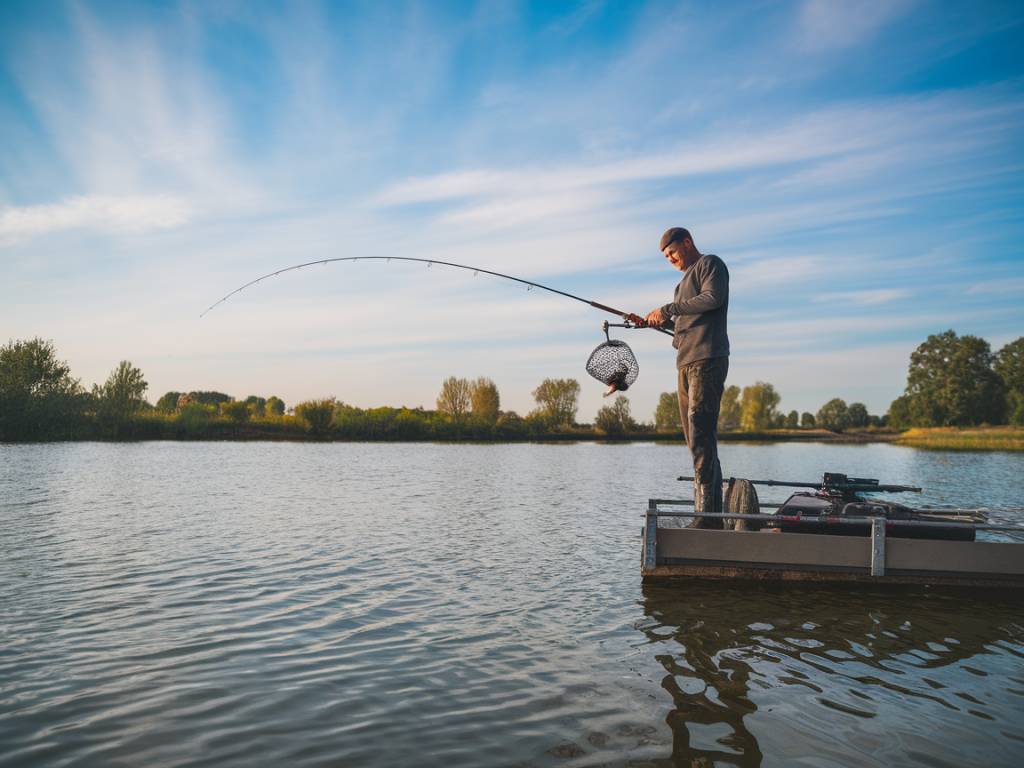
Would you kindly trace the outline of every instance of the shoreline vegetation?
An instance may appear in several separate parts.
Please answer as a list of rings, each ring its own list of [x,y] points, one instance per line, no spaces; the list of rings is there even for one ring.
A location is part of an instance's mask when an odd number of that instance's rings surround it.
[[[396,407],[357,408],[332,397],[301,402],[289,409],[280,398],[251,395],[243,400],[218,391],[167,392],[152,404],[145,399],[148,386],[142,371],[127,361],[120,362],[105,382],[86,390],[57,356],[53,343],[39,338],[0,346],[0,443],[109,440],[126,441],[164,440],[365,441],[476,442],[663,441],[683,442],[677,393],[662,392],[650,422],[633,418],[628,397],[620,394],[599,409],[592,424],[577,422],[580,383],[574,379],[544,379],[532,393],[536,407],[524,416],[501,408],[499,389],[492,379],[449,377],[442,382],[435,409]],[[883,442],[935,450],[1024,451],[1024,336],[993,354],[985,340],[948,331],[928,338],[911,356],[907,388],[883,416],[871,415],[864,404],[832,398],[815,413],[780,410],[781,396],[769,382],[725,387],[717,426],[721,441],[866,443]]]
[[[1024,428],[1001,426],[999,427],[953,428],[949,427],[933,428],[914,428],[901,433],[897,437],[895,442],[900,445],[925,449],[967,451],[1024,451]]]
[[[305,419],[294,415],[253,417],[241,422],[228,416],[209,412],[201,413],[168,414],[151,411],[136,414],[114,434],[89,428],[48,442],[238,441],[303,442],[429,442],[474,443],[665,442],[684,443],[683,436],[679,430],[657,430],[647,425],[638,425],[638,429],[609,434],[587,424],[564,426],[548,431],[533,431],[524,424],[514,427],[475,423],[470,420],[460,423],[432,420],[433,413],[415,409],[379,408],[360,412],[365,418],[331,426],[324,431],[311,431]],[[771,429],[760,431],[731,430],[718,433],[721,443],[742,443],[820,442],[838,444],[886,443],[922,449],[964,451],[1024,451],[1024,428],[1006,426],[961,428],[915,428],[903,431],[883,427],[856,431],[837,432],[824,429]],[[17,442],[45,442],[39,440]]]

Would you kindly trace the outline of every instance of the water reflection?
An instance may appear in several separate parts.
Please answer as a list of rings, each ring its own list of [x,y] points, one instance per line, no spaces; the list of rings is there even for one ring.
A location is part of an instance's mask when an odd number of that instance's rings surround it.
[[[869,749],[875,758],[913,755],[922,714],[930,719],[928,726],[963,730],[971,736],[965,757],[987,754],[986,764],[1011,764],[1024,736],[1020,726],[1024,626],[1020,619],[1021,600],[1014,595],[937,592],[929,590],[865,591],[863,587],[690,582],[658,586],[644,585],[641,599],[647,622],[640,627],[654,647],[653,656],[666,672],[660,684],[673,700],[666,721],[672,732],[672,766],[736,765],[759,766],[767,753],[776,765],[780,757],[861,764],[865,733],[885,730],[887,738]],[[920,762],[944,765],[949,756],[947,732],[946,747],[921,747]],[[785,745],[777,743],[781,724],[787,732]]]

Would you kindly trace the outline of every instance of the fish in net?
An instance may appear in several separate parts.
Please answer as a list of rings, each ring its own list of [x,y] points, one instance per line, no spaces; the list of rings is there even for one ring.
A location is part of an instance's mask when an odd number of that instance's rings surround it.
[[[639,366],[631,350],[625,342],[618,340],[609,340],[597,346],[591,354],[586,364],[586,371],[596,379],[609,386],[606,397],[618,391],[625,391],[636,381],[639,373]]]

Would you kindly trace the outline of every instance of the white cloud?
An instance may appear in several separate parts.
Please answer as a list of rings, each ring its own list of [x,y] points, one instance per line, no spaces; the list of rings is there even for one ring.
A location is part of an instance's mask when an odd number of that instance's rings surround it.
[[[1024,298],[1024,278],[1012,277],[1006,279],[986,281],[973,285],[967,289],[967,293],[973,295],[996,295],[1017,294]]]
[[[904,289],[888,288],[855,291],[823,293],[815,296],[813,300],[818,303],[841,304],[839,303],[870,306],[890,303],[910,296],[910,292]]]
[[[907,12],[913,4],[913,0],[805,0],[800,9],[798,22],[803,46],[810,50],[831,50],[847,48],[866,42],[882,28]]]
[[[182,25],[167,37],[102,26],[85,7],[72,6],[69,16],[74,35],[56,58],[46,39],[28,36],[19,47],[14,70],[19,87],[67,174],[60,182],[60,198],[31,206],[4,209],[2,231],[5,236],[22,238],[65,229],[89,229],[105,232],[140,232],[179,227],[203,215],[254,209],[267,196],[233,152],[227,109],[201,68],[194,37]]]
[[[571,200],[586,192],[603,195],[604,209],[613,212],[636,198],[636,184],[744,172],[748,175],[796,166],[796,173],[770,184],[788,184],[795,196],[805,184],[835,184],[855,178],[874,180],[886,174],[889,162],[898,158],[907,172],[907,165],[927,165],[969,154],[979,146],[973,135],[978,130],[1018,124],[1022,107],[1018,102],[1000,103],[995,93],[963,94],[950,91],[922,98],[887,99],[869,103],[854,103],[803,114],[771,130],[757,124],[725,134],[716,128],[668,149],[660,148],[612,158],[586,158],[557,165],[509,168],[478,167],[404,179],[385,185],[367,204],[376,209],[419,203],[441,204],[439,215],[461,220],[460,213],[447,210],[449,205],[466,206],[469,220],[479,211],[484,221],[493,221],[497,208],[541,210],[556,197]],[[873,190],[876,199],[885,199],[885,189]],[[799,167],[812,162],[820,164],[810,169]],[[552,219],[557,215],[559,206],[553,206]]]
[[[511,170],[493,169],[473,169],[407,179],[386,187],[371,200],[371,205],[382,206],[439,201],[480,196],[507,197],[514,195],[535,195],[542,191],[566,193],[582,187],[612,185],[759,168],[816,158],[857,149],[886,140],[878,133],[885,127],[882,119],[857,111],[837,110],[806,116],[783,128],[765,132],[759,127],[748,133],[735,133],[729,136],[709,136],[684,143],[673,148],[596,162],[586,160],[557,167],[540,167]],[[890,139],[894,130],[890,127],[887,132]]]
[[[178,227],[189,221],[193,215],[188,202],[178,197],[154,195],[128,196],[85,195],[66,199],[62,202],[19,207],[0,208],[0,241],[15,241],[21,238],[72,229],[93,229],[110,232],[140,232]]]
[[[490,192],[510,184],[514,178],[513,174],[490,171],[463,171],[446,173],[425,177],[409,178],[387,187],[370,200],[370,205],[387,206],[436,201],[467,197]]]
[[[458,226],[471,225],[492,230],[497,230],[520,226],[526,223],[559,220],[563,226],[572,217],[589,215],[592,223],[594,214],[612,207],[619,198],[609,190],[585,189],[572,194],[559,193],[503,198],[478,204],[467,205],[442,215],[438,224]]]

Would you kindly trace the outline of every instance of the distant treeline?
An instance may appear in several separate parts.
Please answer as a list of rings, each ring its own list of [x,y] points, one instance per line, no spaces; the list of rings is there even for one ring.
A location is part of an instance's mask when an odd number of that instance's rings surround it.
[[[450,377],[442,383],[435,410],[400,407],[358,408],[332,398],[301,402],[289,410],[280,398],[252,395],[240,400],[218,391],[167,392],[153,405],[144,398],[149,387],[141,370],[125,360],[117,365],[104,384],[86,390],[57,355],[52,343],[38,338],[0,346],[0,441],[103,439],[225,439],[311,436],[326,439],[379,440],[502,440],[642,435],[680,432],[677,393],[662,392],[651,423],[639,422],[631,416],[629,399],[621,394],[598,411],[593,425],[576,423],[581,385],[574,379],[544,379],[532,393],[537,406],[524,416],[501,409],[499,390],[491,379]],[[1015,340],[993,355],[987,341],[971,336],[958,337],[952,330],[928,337],[911,356],[906,390],[883,416],[871,415],[863,404],[832,398],[815,413],[779,410],[781,396],[769,382],[725,388],[719,420],[720,432],[762,433],[781,429],[871,430],[888,427],[901,430],[916,427],[1024,424],[1024,337]]]
[[[718,426],[720,432],[763,433],[772,430],[822,429],[839,432],[850,430],[867,430],[883,428],[887,425],[886,416],[871,415],[863,403],[855,402],[848,405],[841,398],[834,398],[826,403],[815,413],[792,410],[787,413],[778,409],[781,397],[772,384],[763,381],[741,388],[735,385],[726,387],[722,398]],[[680,429],[680,418],[677,392],[666,392],[661,394],[655,413],[655,428],[660,431]]]
[[[538,406],[526,416],[501,410],[498,389],[491,379],[468,380],[452,377],[443,382],[435,409],[385,407],[362,409],[331,398],[301,402],[289,410],[280,398],[251,395],[241,401],[218,391],[166,392],[153,406],[145,398],[148,387],[143,372],[128,361],[121,361],[104,384],[86,390],[59,358],[51,341],[36,339],[11,342],[0,348],[0,441],[111,439],[230,439],[313,436],[326,439],[405,440],[581,438],[594,435],[594,427],[575,423],[581,386],[575,379],[546,379],[532,392]],[[636,433],[653,430],[653,426],[638,424],[629,417],[629,403],[622,397],[598,414],[608,433],[622,432],[621,425]],[[604,414],[612,414],[614,424]]]

